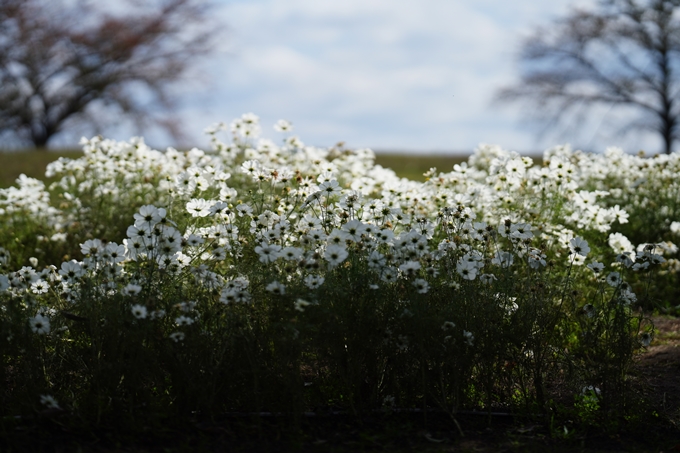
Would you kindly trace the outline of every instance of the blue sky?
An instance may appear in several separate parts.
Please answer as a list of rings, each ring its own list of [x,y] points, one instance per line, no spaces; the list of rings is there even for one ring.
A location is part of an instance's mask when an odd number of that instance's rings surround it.
[[[521,112],[517,107],[500,107],[490,103],[497,88],[515,81],[519,72],[514,59],[522,37],[539,25],[546,25],[575,5],[592,5],[594,0],[317,0],[221,0],[215,16],[225,27],[224,37],[213,57],[196,69],[201,79],[183,85],[184,101],[181,113],[186,129],[197,143],[203,144],[202,130],[214,122],[230,120],[248,111],[260,115],[266,136],[277,137],[271,128],[276,119],[287,119],[293,123],[296,133],[307,145],[330,146],[341,140],[353,147],[420,152],[470,151],[480,143],[493,143],[518,151],[535,151],[568,139],[551,136],[537,141],[536,130],[520,124]],[[576,139],[574,144],[600,150],[609,145],[619,145],[633,152],[645,143],[628,137],[624,143],[602,133],[599,120],[584,125],[582,137]],[[603,110],[602,118],[611,117],[613,113]]]

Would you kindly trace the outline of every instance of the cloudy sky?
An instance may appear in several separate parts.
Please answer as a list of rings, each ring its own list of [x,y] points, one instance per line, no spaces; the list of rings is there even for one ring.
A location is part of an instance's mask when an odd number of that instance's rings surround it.
[[[203,143],[201,132],[205,127],[219,121],[228,121],[246,112],[253,112],[261,118],[265,135],[276,138],[271,128],[276,119],[288,119],[294,124],[295,132],[306,144],[328,147],[341,140],[353,147],[416,152],[435,152],[470,151],[480,143],[495,143],[516,151],[534,151],[567,139],[553,136],[537,140],[536,130],[521,124],[519,108],[500,107],[491,103],[497,88],[515,81],[518,74],[515,58],[521,38],[538,26],[547,24],[567,11],[570,6],[594,4],[594,0],[365,0],[220,0],[215,16],[225,27],[224,38],[211,61],[201,66],[201,82],[185,85],[186,95],[182,115],[187,129],[198,143]],[[602,136],[598,121],[587,124],[576,144],[593,149],[609,145],[640,146],[632,142],[618,143],[610,136]]]

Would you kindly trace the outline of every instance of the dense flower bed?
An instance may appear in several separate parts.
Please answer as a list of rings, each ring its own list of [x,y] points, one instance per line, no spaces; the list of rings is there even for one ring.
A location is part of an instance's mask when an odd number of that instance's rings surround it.
[[[566,404],[590,398],[592,410],[620,405],[632,356],[652,340],[653,328],[636,307],[672,303],[677,294],[657,287],[677,280],[680,265],[674,240],[680,232],[680,155],[630,156],[615,148],[596,156],[558,147],[546,151],[539,167],[530,158],[493,146],[481,145],[469,161],[442,173],[432,168],[425,183],[400,179],[390,170],[375,165],[372,151],[305,146],[284,120],[275,127],[287,136],[281,145],[259,137],[259,119],[250,113],[230,124],[210,128],[213,150],[153,151],[140,138],[121,143],[97,137],[83,142],[83,158],[61,159],[49,165],[46,176],[60,179],[48,189],[38,180],[19,178],[16,187],[0,190],[0,271],[0,340],[3,413],[20,414],[44,406],[64,409],[93,420],[128,414],[178,414],[268,410],[299,413],[332,405],[357,412],[390,407],[437,407],[454,413],[460,409],[505,407],[532,412],[556,411],[556,400]],[[232,133],[228,144],[217,137],[226,128]]]

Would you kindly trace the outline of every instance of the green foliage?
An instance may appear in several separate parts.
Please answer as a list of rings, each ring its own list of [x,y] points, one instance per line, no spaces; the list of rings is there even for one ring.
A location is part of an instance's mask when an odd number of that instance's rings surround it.
[[[427,183],[408,181],[375,166],[370,150],[317,150],[288,137],[280,149],[266,142],[255,145],[249,132],[254,120],[246,116],[236,126],[232,144],[214,139],[214,151],[153,151],[141,141],[123,143],[94,139],[87,143],[82,159],[56,161],[47,172],[57,180],[48,188],[29,177],[1,193],[4,239],[0,257],[0,377],[6,386],[0,397],[1,415],[24,415],[59,406],[87,425],[133,426],[140,421],[203,414],[277,412],[298,416],[307,411],[343,410],[356,415],[395,409],[443,409],[455,420],[460,411],[472,409],[561,417],[575,412],[583,423],[596,423],[601,414],[631,411],[627,374],[634,353],[648,341],[652,326],[634,307],[647,299],[662,252],[652,243],[633,256],[614,252],[605,235],[626,216],[595,199],[603,194],[576,190],[591,179],[576,177],[579,157],[559,148],[546,153],[546,167],[533,168],[531,160],[493,148],[480,149],[467,165],[457,164],[450,173],[429,172]],[[568,393],[571,413],[554,404]]]

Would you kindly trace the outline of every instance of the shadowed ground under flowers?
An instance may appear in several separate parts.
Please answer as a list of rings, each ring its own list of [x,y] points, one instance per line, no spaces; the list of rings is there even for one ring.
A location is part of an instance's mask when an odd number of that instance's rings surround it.
[[[501,415],[493,416],[490,428],[486,416],[463,414],[458,418],[466,434],[463,438],[445,414],[428,414],[427,419],[421,414],[380,414],[357,421],[348,416],[336,415],[307,418],[294,422],[273,418],[226,417],[222,420],[204,421],[198,420],[180,425],[171,421],[161,426],[145,426],[141,422],[137,433],[120,433],[114,428],[93,432],[74,432],[62,419],[63,415],[46,416],[36,422],[5,426],[6,431],[0,435],[0,450],[9,452],[38,451],[50,452],[87,451],[106,453],[255,451],[350,452],[360,451],[431,452],[581,452],[592,453],[615,452],[667,452],[680,451],[680,318],[656,315],[653,320],[657,330],[654,341],[647,350],[637,356],[630,374],[635,386],[658,414],[658,422],[653,422],[642,428],[623,429],[606,434],[591,427],[572,425],[565,431],[563,426],[550,428],[540,421],[520,420]]]
[[[680,430],[680,318],[661,316],[656,316],[653,320],[657,332],[654,340],[644,353],[638,355],[632,373],[638,373],[648,385],[647,394],[649,399],[660,414],[665,416],[674,423]],[[680,451],[680,444],[676,450]]]

